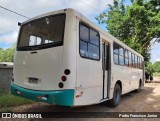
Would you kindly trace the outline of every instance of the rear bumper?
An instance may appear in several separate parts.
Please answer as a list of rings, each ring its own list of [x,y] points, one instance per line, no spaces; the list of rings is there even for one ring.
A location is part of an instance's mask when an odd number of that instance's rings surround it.
[[[44,102],[46,103],[58,105],[65,106],[73,106],[74,96],[74,89],[63,90],[55,91],[42,91],[32,90],[24,88],[23,88],[12,83],[11,86],[11,94],[22,97],[33,100],[40,102]]]

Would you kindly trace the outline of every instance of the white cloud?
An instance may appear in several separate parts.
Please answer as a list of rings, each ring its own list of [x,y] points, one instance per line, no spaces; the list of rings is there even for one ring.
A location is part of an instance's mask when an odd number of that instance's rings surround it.
[[[10,32],[6,34],[1,35],[0,38],[0,42],[9,43],[11,44],[16,43],[18,34],[18,31],[12,31],[14,32]]]
[[[1,22],[0,27],[0,33],[4,33],[15,30],[16,29],[18,29],[17,22],[17,20],[13,18],[6,17],[4,18],[5,17],[0,17],[0,24]]]
[[[156,61],[160,61],[160,57],[155,60]]]
[[[94,20],[95,16],[99,15],[102,12],[107,8],[107,4],[112,4],[113,2],[113,0],[70,0],[27,0],[15,0],[17,1],[11,0],[1,0],[0,3],[0,5],[7,8],[24,15],[30,18],[38,15],[46,13],[52,11],[60,9],[68,8],[72,8],[75,9],[83,14],[92,20]],[[18,22],[22,22],[26,20],[26,18],[21,17],[15,14],[9,12],[0,8],[0,42],[12,43],[16,42],[16,37],[18,32],[18,28],[19,28],[17,24]]]
[[[151,48],[152,48],[151,53],[151,62],[153,63],[157,61],[160,61],[160,43],[157,43],[157,42],[153,44]]]

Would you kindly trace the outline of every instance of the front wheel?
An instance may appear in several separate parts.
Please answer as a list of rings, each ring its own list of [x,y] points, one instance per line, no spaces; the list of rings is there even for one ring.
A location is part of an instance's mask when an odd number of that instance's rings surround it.
[[[114,88],[113,99],[112,99],[108,101],[111,106],[114,107],[118,106],[121,100],[121,89],[119,84],[116,84]]]

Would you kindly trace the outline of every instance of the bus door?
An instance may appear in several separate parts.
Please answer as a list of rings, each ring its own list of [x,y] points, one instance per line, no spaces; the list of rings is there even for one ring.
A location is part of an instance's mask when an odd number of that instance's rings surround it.
[[[110,90],[110,84],[111,78],[110,80],[111,75],[110,77],[111,73],[110,75],[111,71],[111,62],[110,51],[110,47],[109,43],[107,43],[103,42],[102,45],[102,63],[103,77],[103,91],[102,95],[103,93],[102,98],[103,99],[109,98]]]

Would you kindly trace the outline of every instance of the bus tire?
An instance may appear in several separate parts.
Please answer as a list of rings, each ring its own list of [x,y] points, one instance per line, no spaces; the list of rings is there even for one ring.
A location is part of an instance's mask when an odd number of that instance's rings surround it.
[[[113,107],[117,107],[119,104],[121,100],[121,89],[119,84],[117,82],[114,88],[113,99],[109,100],[109,105]]]
[[[140,78],[139,85],[138,89],[136,89],[136,92],[140,92],[141,91],[142,83],[141,79]]]

